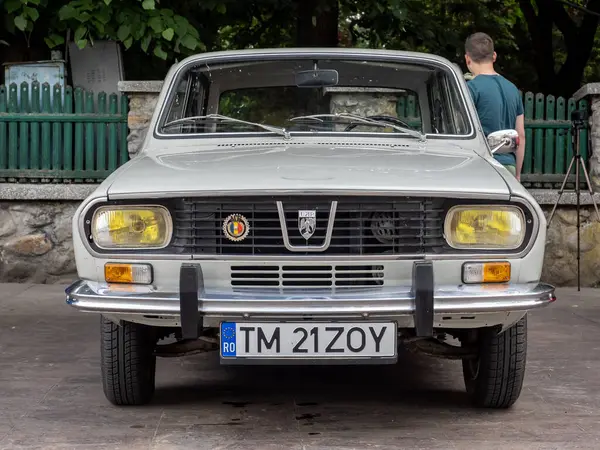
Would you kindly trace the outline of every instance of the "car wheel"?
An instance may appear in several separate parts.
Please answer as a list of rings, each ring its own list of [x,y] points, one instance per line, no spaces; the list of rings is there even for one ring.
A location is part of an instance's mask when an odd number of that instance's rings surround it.
[[[463,359],[463,372],[467,391],[476,406],[490,408],[509,408],[514,404],[520,395],[524,379],[526,360],[527,336],[527,314],[517,323],[500,334],[492,329],[481,329],[477,339],[478,353],[478,359]]]
[[[114,405],[141,405],[149,402],[154,394],[155,384],[156,356],[155,358],[154,351],[157,340],[155,330],[151,327],[129,322],[122,322],[120,326],[102,316],[101,321],[101,364],[103,388],[106,398]]]

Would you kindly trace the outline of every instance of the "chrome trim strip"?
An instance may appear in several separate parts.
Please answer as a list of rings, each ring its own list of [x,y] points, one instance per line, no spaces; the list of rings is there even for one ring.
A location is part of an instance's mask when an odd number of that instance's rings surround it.
[[[323,244],[319,246],[312,246],[308,245],[304,246],[293,246],[290,241],[289,238],[285,213],[282,200],[276,202],[279,217],[283,241],[286,249],[292,252],[322,252],[328,249],[330,245],[334,226],[338,201],[332,201],[331,204],[327,228],[325,238]]]
[[[267,317],[272,316],[280,318],[296,316],[363,317],[385,317],[414,314],[414,299],[409,287],[405,287],[331,294],[331,291],[318,291],[292,295],[277,295],[259,292],[252,294],[227,291],[203,292],[200,299],[198,311],[207,317]],[[526,285],[510,286],[501,290],[497,285],[488,289],[483,286],[459,286],[439,288],[434,291],[435,302],[433,311],[437,314],[469,314],[522,311],[543,307],[555,301],[554,287],[543,283]],[[66,303],[79,310],[90,312],[174,316],[180,315],[179,293],[161,293],[139,288],[137,292],[118,291],[105,285],[96,285],[96,291],[86,281],[78,281],[66,289]]]
[[[242,197],[249,196],[303,195],[328,196],[357,195],[374,197],[379,196],[396,196],[400,197],[413,196],[421,196],[441,198],[448,197],[465,199],[510,200],[510,194],[508,189],[506,193],[483,192],[479,193],[448,191],[422,191],[384,190],[368,191],[355,189],[338,189],[316,190],[305,189],[301,190],[279,189],[271,190],[247,190],[243,191],[229,190],[207,191],[163,191],[145,192],[141,194],[138,192],[132,192],[116,194],[109,191],[110,200],[140,199],[140,195],[149,200],[156,199],[163,199],[181,196],[190,197],[207,197],[230,196]]]

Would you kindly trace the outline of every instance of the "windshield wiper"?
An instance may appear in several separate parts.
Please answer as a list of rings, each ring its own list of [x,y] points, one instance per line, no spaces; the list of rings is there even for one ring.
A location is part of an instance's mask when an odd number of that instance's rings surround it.
[[[205,120],[217,120],[225,122],[229,122],[240,123],[248,125],[255,126],[282,136],[286,139],[291,139],[290,133],[285,128],[264,124],[246,121],[218,114],[208,114],[210,115],[198,116],[192,116],[174,120],[163,125],[161,129],[165,129],[180,124],[193,123]]]
[[[350,119],[355,122],[360,122],[376,126],[386,127],[390,127],[399,131],[401,131],[422,141],[426,140],[425,134],[415,130],[387,122],[378,120],[371,119],[356,115],[347,113],[337,113],[335,114],[322,114],[299,116],[289,119],[290,121],[309,120],[314,120],[324,122],[322,118],[341,118]]]

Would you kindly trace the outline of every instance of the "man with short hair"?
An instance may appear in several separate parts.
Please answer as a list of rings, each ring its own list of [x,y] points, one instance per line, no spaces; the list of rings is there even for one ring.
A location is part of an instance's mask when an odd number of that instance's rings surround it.
[[[503,165],[519,180],[523,163],[525,147],[524,114],[523,104],[517,87],[511,82],[495,71],[494,66],[497,57],[492,39],[487,34],[479,32],[468,37],[465,44],[465,58],[468,69],[475,76],[467,83],[477,110],[483,130],[486,136],[495,131],[507,129],[515,129],[519,136],[519,144],[516,153],[495,154],[495,159]]]

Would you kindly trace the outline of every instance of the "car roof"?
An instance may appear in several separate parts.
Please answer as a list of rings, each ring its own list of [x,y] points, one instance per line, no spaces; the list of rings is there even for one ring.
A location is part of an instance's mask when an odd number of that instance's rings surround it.
[[[324,47],[306,48],[301,47],[297,48],[278,48],[250,49],[230,50],[200,53],[187,57],[175,65],[180,66],[201,62],[208,59],[236,59],[236,57],[243,59],[257,59],[262,56],[284,56],[288,57],[293,56],[304,57],[338,57],[363,58],[373,57],[378,58],[385,57],[418,60],[437,63],[448,66],[457,66],[445,58],[431,53],[417,52],[400,50],[357,48]]]

